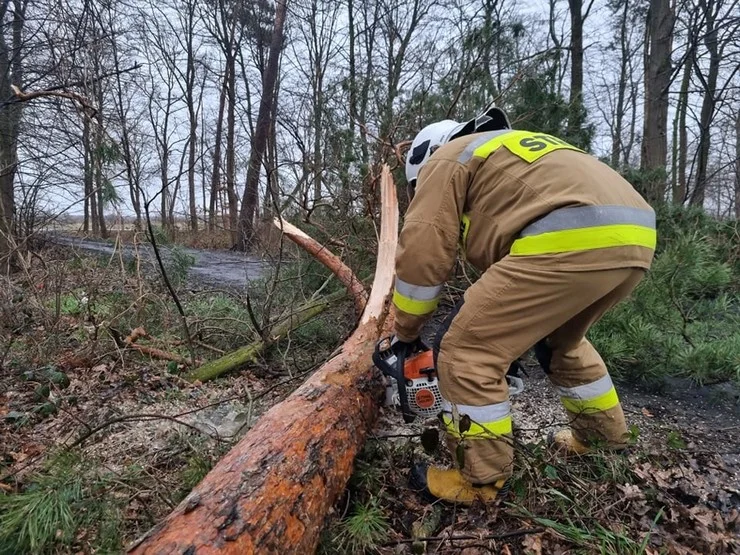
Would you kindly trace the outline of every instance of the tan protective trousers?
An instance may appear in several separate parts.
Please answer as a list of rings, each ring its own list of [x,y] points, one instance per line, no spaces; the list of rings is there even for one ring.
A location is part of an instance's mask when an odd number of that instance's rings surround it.
[[[580,386],[588,388],[589,384],[610,382],[604,361],[585,337],[586,332],[605,312],[630,294],[645,274],[645,269],[633,268],[593,271],[570,271],[559,269],[554,265],[540,265],[523,257],[507,257],[488,269],[479,280],[468,289],[462,306],[442,338],[437,362],[441,393],[452,405],[483,407],[507,402],[509,393],[505,375],[511,363],[544,337],[552,352],[549,376],[552,384],[562,391]],[[463,476],[474,484],[484,484],[511,476],[513,463],[513,444],[510,435],[468,439],[465,434]],[[584,443],[597,439],[613,444],[623,444],[627,430],[623,413],[614,392],[615,407],[595,412],[567,412],[575,437]],[[455,456],[459,435],[448,432],[448,447]]]

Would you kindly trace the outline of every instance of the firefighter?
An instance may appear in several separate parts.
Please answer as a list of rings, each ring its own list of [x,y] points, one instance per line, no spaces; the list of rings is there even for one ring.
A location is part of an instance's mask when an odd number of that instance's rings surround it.
[[[445,469],[418,464],[411,473],[412,486],[431,497],[459,503],[496,500],[504,495],[513,464],[512,423],[505,373],[512,363],[532,347],[558,393],[569,418],[569,426],[549,438],[556,447],[581,455],[595,448],[623,449],[627,430],[620,402],[603,360],[585,336],[589,329],[605,312],[629,295],[651,266],[656,240],[654,212],[642,197],[616,172],[587,153],[549,134],[512,129],[503,111],[493,108],[464,125],[447,119],[425,127],[412,142],[405,167],[411,200],[399,240],[394,296],[396,341],[402,345],[416,340],[424,323],[435,312],[444,284],[453,269],[459,247],[469,263],[482,273],[443,325],[434,348],[444,406],[442,417],[451,454],[462,444],[461,468]]]

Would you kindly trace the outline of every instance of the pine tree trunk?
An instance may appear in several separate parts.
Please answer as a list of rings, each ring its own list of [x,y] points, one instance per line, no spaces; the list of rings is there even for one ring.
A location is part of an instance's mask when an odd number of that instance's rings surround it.
[[[208,553],[236,554],[253,553],[314,553],[326,518],[352,473],[354,459],[377,415],[382,390],[377,371],[372,368],[371,356],[377,339],[391,328],[392,318],[387,312],[387,301],[393,286],[395,249],[398,231],[398,214],[395,188],[386,165],[381,178],[382,218],[375,277],[370,297],[358,327],[344,344],[341,353],[329,361],[284,401],[272,407],[165,520],[132,547],[131,554]]]
[[[246,182],[239,219],[238,237],[235,246],[239,250],[244,251],[251,247],[254,236],[254,219],[258,202],[258,189],[262,163],[270,131],[270,121],[274,116],[276,100],[275,93],[278,77],[279,62],[282,49],[284,24],[286,18],[287,0],[277,0],[276,5],[275,18],[268,60],[264,75],[262,95],[254,135],[252,142]]]

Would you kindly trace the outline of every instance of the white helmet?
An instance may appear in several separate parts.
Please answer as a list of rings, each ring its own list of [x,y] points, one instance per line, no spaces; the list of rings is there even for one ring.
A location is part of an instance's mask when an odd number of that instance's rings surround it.
[[[459,123],[453,120],[443,120],[424,127],[415,137],[407,154],[406,165],[406,176],[409,187],[413,189],[420,170],[433,153],[442,145],[452,140],[472,133],[504,129],[511,129],[507,116],[500,108],[490,107],[484,113],[465,123]]]

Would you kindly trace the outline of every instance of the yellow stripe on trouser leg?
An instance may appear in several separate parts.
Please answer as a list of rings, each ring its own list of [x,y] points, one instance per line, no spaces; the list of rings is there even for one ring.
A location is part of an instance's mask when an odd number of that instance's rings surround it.
[[[393,300],[394,305],[401,310],[409,314],[421,316],[435,311],[439,302],[439,298],[428,300],[419,300],[407,297],[396,291],[394,291]]]
[[[565,408],[572,413],[581,414],[586,414],[606,411],[619,405],[619,400],[611,379],[608,374],[592,382],[569,388],[563,387],[557,387],[562,402]]]
[[[491,439],[500,436],[512,433],[512,421],[510,415],[497,421],[483,423],[471,422],[470,429],[462,434],[459,432],[458,427],[449,415],[443,415],[443,418],[447,432],[454,437],[458,438],[473,439]]]
[[[568,411],[578,414],[586,414],[605,411],[611,409],[619,404],[619,399],[616,391],[613,386],[609,391],[597,397],[590,399],[573,399],[565,397],[561,397],[561,402]]]
[[[443,420],[448,433],[453,437],[469,439],[495,439],[496,437],[512,433],[512,422],[510,414],[510,404],[505,402],[484,406],[472,406],[456,404],[454,410],[450,402],[444,401],[443,406]],[[460,420],[466,415],[470,420],[470,428],[461,434],[459,430],[459,423],[452,416],[456,411]]]
[[[513,243],[510,253],[514,256],[549,254],[623,246],[639,246],[654,249],[656,245],[656,231],[648,227],[629,224],[615,224],[609,225],[571,229],[543,233],[519,238]]]

